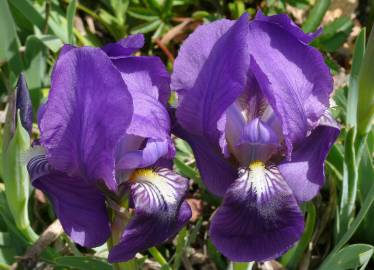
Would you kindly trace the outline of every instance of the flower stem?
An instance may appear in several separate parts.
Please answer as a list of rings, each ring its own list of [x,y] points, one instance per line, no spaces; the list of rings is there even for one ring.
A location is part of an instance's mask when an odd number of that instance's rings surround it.
[[[109,210],[112,221],[112,232],[110,237],[107,242],[108,249],[111,250],[115,245],[119,243],[122,234],[124,230],[130,219],[130,215],[127,210],[126,208],[120,207],[119,208],[115,210],[111,209]],[[116,270],[138,270],[138,265],[135,258],[126,262],[117,263],[113,263],[113,268]]]
[[[252,270],[253,266],[254,266],[254,262],[231,262],[232,264],[232,269],[235,270]]]
[[[149,248],[148,250],[156,261],[161,265],[162,269],[169,270],[171,270],[172,269],[165,258],[164,257],[159,251],[156,247],[151,247],[153,248]]]

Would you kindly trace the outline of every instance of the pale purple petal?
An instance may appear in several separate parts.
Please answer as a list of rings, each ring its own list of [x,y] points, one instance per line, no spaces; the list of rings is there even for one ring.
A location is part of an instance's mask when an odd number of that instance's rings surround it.
[[[249,60],[247,47],[248,39],[248,14],[241,17],[237,22],[218,39],[214,39],[215,43],[211,48],[209,55],[206,59],[200,71],[192,71],[197,65],[201,65],[201,61],[195,62],[196,57],[193,50],[189,52],[192,58],[184,61],[184,67],[181,62],[180,68],[184,68],[183,72],[177,74],[183,74],[186,78],[193,77],[198,73],[195,81],[190,89],[186,89],[191,86],[189,80],[183,88],[184,92],[182,101],[177,110],[177,118],[179,122],[185,129],[194,134],[206,136],[218,142],[219,134],[217,127],[217,122],[226,110],[242,92],[246,84],[249,65]],[[209,35],[203,35],[206,31],[201,32],[191,36],[191,40],[187,39],[187,43],[186,50],[191,47],[203,50],[206,45],[209,47],[212,42],[207,42]],[[214,37],[216,32],[222,33],[222,25],[218,24],[213,27],[209,27]],[[182,75],[175,75],[179,78]]]
[[[253,161],[258,160],[266,162],[270,158],[273,153],[275,153],[280,145],[280,140],[278,136],[274,130],[270,126],[263,122],[258,118],[256,118],[247,123],[243,130],[242,135],[240,142],[235,146],[237,151],[239,152],[240,161],[243,166],[248,166],[252,160]]]
[[[174,63],[171,86],[173,90],[178,91],[178,96],[182,95],[184,91],[192,89],[210,54],[217,42],[229,29],[235,21],[223,19],[211,23],[200,26],[185,40],[179,50],[178,55]]]
[[[50,94],[40,121],[41,139],[41,144],[46,148],[48,161],[56,169],[75,177],[81,177],[90,181],[103,180],[110,189],[116,189],[116,181],[114,176],[115,150],[117,143],[124,134],[131,120],[133,108],[131,97],[120,74],[105,54],[99,49],[85,47],[71,50],[57,60],[52,77]]]
[[[294,36],[300,41],[304,43],[309,43],[319,36],[321,34],[322,30],[321,28],[316,31],[317,32],[311,33],[304,33],[302,29],[295,24],[289,17],[288,15],[284,14],[279,14],[271,16],[265,16],[260,9],[257,13],[254,21],[262,21],[274,24],[282,28]]]
[[[222,254],[232,261],[246,262],[251,261],[262,261],[276,258],[289,249],[300,237],[303,231],[303,216],[301,213],[296,200],[293,196],[292,192],[275,167],[267,169],[258,167],[250,170],[243,170],[240,176],[228,190],[225,195],[223,203],[214,215],[212,219],[210,230],[210,235],[213,243]]]
[[[147,56],[132,56],[124,58],[112,59],[112,61],[121,73],[126,81],[126,82],[131,83],[137,83],[132,81],[136,78],[131,76],[130,74],[144,72],[148,78],[146,82],[142,82],[150,85],[143,88],[137,88],[134,90],[150,94],[157,99],[163,104],[166,104],[170,96],[170,76],[162,62],[159,57]]]
[[[263,20],[254,20],[249,24],[250,36],[249,49],[251,57],[251,70],[254,74],[261,88],[269,103],[280,120],[287,147],[290,155],[292,149],[292,145],[299,142],[307,136],[309,130],[313,128],[328,106],[329,102],[329,96],[332,90],[332,78],[328,68],[324,62],[322,55],[315,49],[308,45],[299,41],[297,37],[285,28],[285,24],[279,25],[275,23]]]
[[[170,159],[173,157],[174,152],[174,148],[172,143],[170,139],[162,140],[148,139],[146,144],[143,149],[133,151],[129,151],[123,154],[120,159],[116,165],[117,169],[126,170],[130,169],[143,168],[154,165],[161,157],[164,157]]]
[[[164,241],[173,236],[187,223],[191,216],[191,210],[187,203],[183,200],[188,187],[188,180],[166,169],[160,169],[153,172],[150,169],[146,170],[135,172],[132,180],[131,189],[131,196],[135,211],[135,215],[125,229],[119,244],[114,247],[110,252],[108,260],[111,262],[126,261],[134,257],[137,252],[141,252],[153,246],[160,244]]]
[[[108,44],[103,47],[102,50],[108,54],[108,56],[113,57],[124,57],[129,56],[144,46],[144,36],[141,34],[136,34],[134,35],[130,35],[127,37],[117,42]]]
[[[292,154],[290,161],[285,161],[279,165],[279,169],[285,180],[289,185],[298,201],[302,202],[311,200],[317,194],[324,183],[325,178],[324,169],[324,162],[329,151],[338,136],[340,131],[338,126],[331,116],[327,115],[322,117],[319,126],[317,126],[307,138],[302,141]]]

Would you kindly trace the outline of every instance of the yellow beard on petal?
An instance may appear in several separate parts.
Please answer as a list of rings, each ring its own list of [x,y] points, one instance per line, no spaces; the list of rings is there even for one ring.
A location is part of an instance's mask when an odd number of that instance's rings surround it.
[[[151,169],[137,169],[133,171],[129,178],[129,181],[133,182],[137,182],[140,180],[145,179],[149,181],[152,180],[159,178],[159,176]]]
[[[258,160],[254,160],[256,161],[251,162],[249,166],[249,169],[253,171],[259,170],[263,170],[265,169],[265,165],[264,162]]]

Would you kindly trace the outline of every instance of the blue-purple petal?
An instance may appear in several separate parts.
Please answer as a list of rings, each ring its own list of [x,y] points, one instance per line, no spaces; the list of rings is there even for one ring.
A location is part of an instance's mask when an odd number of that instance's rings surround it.
[[[68,51],[58,59],[53,72],[49,97],[41,115],[40,124],[41,135],[40,142],[46,148],[48,161],[56,169],[74,177],[80,177],[92,181],[103,180],[110,189],[116,189],[116,181],[114,177],[115,153],[116,146],[120,139],[124,135],[132,117],[133,107],[131,97],[120,74],[102,50],[88,47],[84,47]]]
[[[244,170],[239,177],[229,189],[225,195],[223,203],[213,216],[210,228],[210,235],[213,243],[221,253],[231,260],[243,262],[250,261],[262,261],[271,259],[279,256],[286,251],[298,240],[302,233],[304,224],[302,215],[299,208],[296,200],[293,196],[292,192],[275,167],[269,169],[261,168],[255,168],[252,171]]]
[[[127,37],[117,42],[108,44],[103,47],[102,50],[110,57],[124,57],[129,56],[144,46],[144,36],[141,34],[136,34],[134,35],[130,35]]]
[[[306,137],[309,131],[313,128],[328,106],[329,102],[329,96],[332,90],[332,78],[328,68],[323,59],[322,55],[315,49],[305,43],[299,41],[300,36],[295,34],[294,26],[283,24],[274,23],[273,19],[263,20],[250,21],[249,28],[251,42],[248,43],[251,59],[251,71],[255,76],[260,86],[263,93],[281,122],[286,144],[290,155],[292,151],[293,144],[300,143],[302,139]]]
[[[302,29],[295,24],[290,18],[288,15],[284,14],[279,14],[271,16],[265,16],[260,9],[257,13],[254,21],[262,21],[274,24],[282,28],[294,36],[300,41],[304,43],[309,43],[319,36],[321,34],[322,30],[321,28],[316,31],[317,32],[309,33],[304,33]]]
[[[188,142],[192,149],[196,160],[196,164],[199,170],[203,182],[210,192],[218,196],[223,196],[229,186],[233,183],[237,176],[236,168],[224,157],[218,144],[212,144],[210,140],[205,137],[194,135],[184,130],[181,126],[177,125],[173,127],[173,133],[177,136]]]
[[[37,179],[34,170],[34,179],[32,182],[33,186],[45,192],[51,201],[53,205],[56,214],[65,232],[71,237],[73,241],[82,246],[93,248],[104,244],[110,235],[110,226],[103,194],[89,183],[83,179],[78,177],[71,177],[63,173],[55,171],[51,171],[47,174],[41,175]]]
[[[184,53],[189,53],[190,58],[184,56],[181,61],[179,67],[176,65],[176,69],[177,75],[173,75],[174,81],[183,76],[186,78],[196,78],[193,83],[189,80],[183,85],[178,86],[184,90],[182,101],[177,110],[177,118],[179,122],[185,129],[194,134],[208,137],[218,142],[219,134],[217,127],[217,122],[226,110],[242,92],[246,84],[249,65],[248,48],[248,14],[245,14],[237,21],[224,33],[222,33],[222,24],[216,24],[212,25],[208,28],[211,35],[207,35],[206,31],[199,31],[187,39],[185,49],[186,51],[191,48],[195,50]],[[202,51],[206,50],[206,45],[210,50],[208,57],[197,61],[194,52],[197,48]],[[193,71],[197,66],[201,66],[200,70]],[[214,43],[208,39],[212,34]],[[222,34],[217,40],[217,33]]]
[[[149,167],[155,164],[159,159],[163,157],[169,159],[173,158],[174,154],[174,148],[172,143],[170,139],[162,140],[148,139],[146,144],[144,148],[139,150],[129,151],[123,154],[120,159],[116,165],[117,169],[124,170]]]
[[[302,141],[292,154],[290,161],[285,160],[283,163],[279,165],[279,169],[285,180],[293,192],[298,201],[302,202],[311,200],[317,194],[324,183],[325,176],[324,171],[324,164],[327,154],[337,138],[340,132],[337,124],[330,115],[327,114],[322,117],[320,123],[307,138]]]
[[[170,96],[170,76],[162,62],[159,57],[147,56],[129,56],[131,57],[112,59],[112,61],[121,73],[126,81],[127,76],[131,81],[131,74],[135,73],[144,72],[149,77],[147,83],[151,85],[152,87],[141,88],[135,89],[143,93],[147,93],[152,96],[159,100],[162,104],[166,104]]]

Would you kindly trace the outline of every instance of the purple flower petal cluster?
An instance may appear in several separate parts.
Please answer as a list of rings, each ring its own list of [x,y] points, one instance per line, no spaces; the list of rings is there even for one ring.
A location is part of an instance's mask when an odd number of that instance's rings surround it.
[[[178,92],[180,103],[176,112],[177,122],[172,131],[178,136],[188,141],[194,152],[197,164],[206,187],[213,193],[223,197],[223,202],[211,219],[210,236],[219,251],[233,261],[264,261],[279,256],[292,246],[301,236],[304,226],[304,218],[298,203],[310,200],[317,194],[324,181],[324,161],[329,150],[339,134],[339,128],[328,112],[329,98],[333,87],[332,78],[321,54],[308,44],[320,33],[306,34],[285,15],[265,16],[260,12],[250,22],[246,14],[236,21],[220,20],[200,27],[186,39],[176,59],[172,79],[172,88]]]
[[[171,85],[178,93],[179,105],[176,111],[176,120],[172,125],[166,107],[170,94],[170,77],[159,58],[132,55],[144,45],[143,35],[135,35],[101,48],[64,46],[53,70],[49,99],[39,110],[40,145],[34,147],[28,166],[32,184],[48,195],[65,231],[74,241],[83,246],[94,247],[102,244],[120,231],[121,235],[109,254],[109,262],[129,261],[138,252],[158,244],[177,233],[191,217],[191,210],[184,199],[189,181],[171,170],[171,161],[175,151],[170,135],[171,125],[175,134],[189,143],[195,155],[197,165],[207,189],[224,200],[211,219],[210,236],[219,251],[233,261],[262,261],[280,256],[300,238],[304,228],[304,218],[298,204],[312,199],[324,183],[324,162],[329,150],[339,134],[339,127],[328,112],[330,95],[332,91],[332,78],[321,54],[308,44],[321,32],[306,34],[285,15],[265,16],[260,12],[250,22],[246,14],[236,21],[220,20],[200,27],[184,41],[175,63]],[[125,225],[108,216],[108,208],[120,215],[124,199],[134,214]]]
[[[38,122],[41,134],[39,146],[34,147],[32,157],[28,164],[32,184],[46,193],[52,202],[56,213],[66,233],[77,243],[86,247],[94,247],[103,244],[110,237],[113,224],[108,215],[108,206],[115,203],[120,209],[123,198],[128,198],[128,203],[135,213],[124,229],[119,241],[110,251],[109,261],[113,262],[129,260],[138,252],[158,244],[177,233],[191,217],[191,211],[184,199],[188,186],[188,181],[170,170],[169,161],[173,156],[175,151],[170,137],[170,122],[168,113],[165,107],[170,94],[170,80],[169,75],[159,58],[131,55],[144,45],[143,35],[133,35],[116,43],[107,45],[103,49],[88,47],[76,48],[69,45],[64,46],[54,68],[51,81],[51,88],[48,100],[41,108],[38,115]]]

